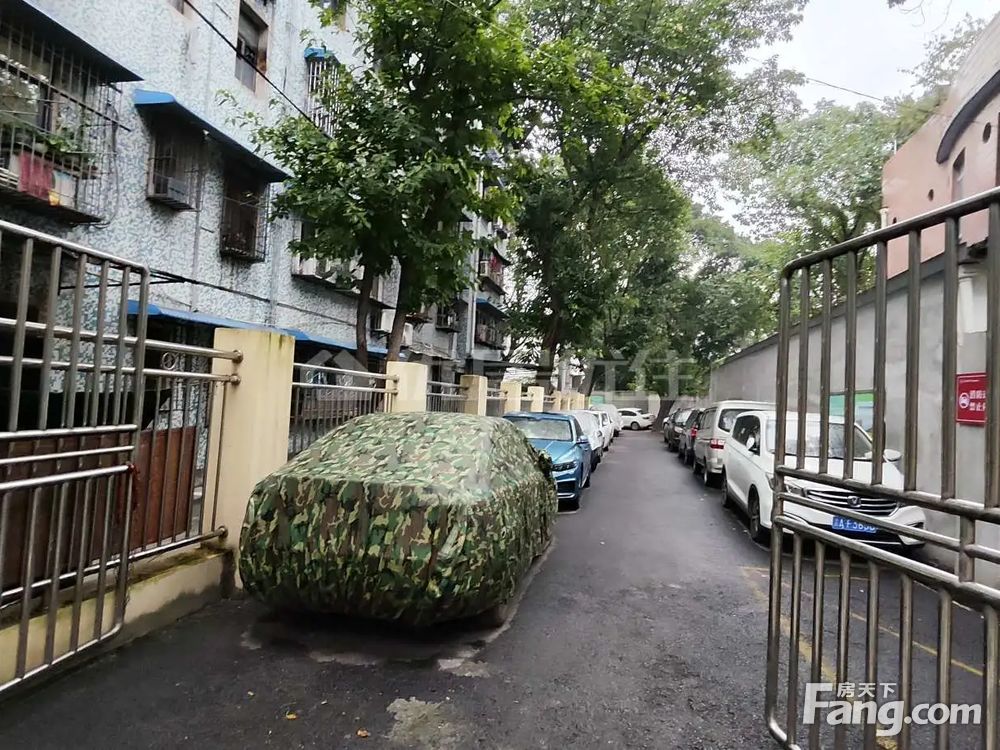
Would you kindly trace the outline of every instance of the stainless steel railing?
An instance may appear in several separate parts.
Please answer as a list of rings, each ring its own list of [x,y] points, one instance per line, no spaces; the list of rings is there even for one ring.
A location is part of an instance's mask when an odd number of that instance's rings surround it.
[[[433,412],[463,412],[466,398],[465,389],[457,384],[434,381],[427,381],[427,410]]]
[[[397,378],[391,375],[305,364],[296,364],[292,388],[291,418],[289,444],[289,457],[296,455],[326,433],[353,418],[361,415],[391,410],[391,405],[397,389]]]

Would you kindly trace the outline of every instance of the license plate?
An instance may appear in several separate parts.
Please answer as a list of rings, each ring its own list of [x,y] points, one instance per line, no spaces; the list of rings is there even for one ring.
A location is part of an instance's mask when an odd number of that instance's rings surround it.
[[[836,531],[847,531],[866,534],[874,534],[878,532],[878,527],[860,522],[855,520],[839,516],[833,516],[832,523],[832,529]]]

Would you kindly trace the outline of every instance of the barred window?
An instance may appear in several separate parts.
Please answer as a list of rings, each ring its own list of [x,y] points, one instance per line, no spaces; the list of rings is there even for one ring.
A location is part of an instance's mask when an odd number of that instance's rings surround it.
[[[260,262],[266,259],[266,213],[268,189],[266,185],[245,172],[236,168],[231,168],[225,174],[220,241],[220,252],[225,256],[252,262]]]
[[[325,52],[310,56],[307,60],[307,109],[313,122],[326,134],[332,136],[334,124],[334,114],[327,105],[337,85],[341,71],[341,65],[333,55]]]

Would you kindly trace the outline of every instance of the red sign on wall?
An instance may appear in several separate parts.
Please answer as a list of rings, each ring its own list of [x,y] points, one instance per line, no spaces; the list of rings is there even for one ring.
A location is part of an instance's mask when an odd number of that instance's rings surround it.
[[[986,420],[986,407],[987,389],[986,372],[958,374],[956,378],[956,390],[957,402],[956,419],[958,423],[965,424],[984,425]]]

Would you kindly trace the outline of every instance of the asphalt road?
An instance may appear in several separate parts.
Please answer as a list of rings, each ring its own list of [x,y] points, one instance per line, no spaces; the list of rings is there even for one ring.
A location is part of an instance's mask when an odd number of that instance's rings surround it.
[[[750,541],[741,518],[723,507],[718,491],[706,490],[664,447],[657,434],[623,434],[601,466],[579,512],[559,515],[555,544],[535,568],[510,623],[496,632],[465,624],[420,634],[339,621],[282,617],[246,600],[227,600],[98,659],[0,707],[0,748],[173,748],[190,743],[213,748],[415,748],[428,750],[616,747],[706,749],[775,747],[762,724],[768,552]]]

